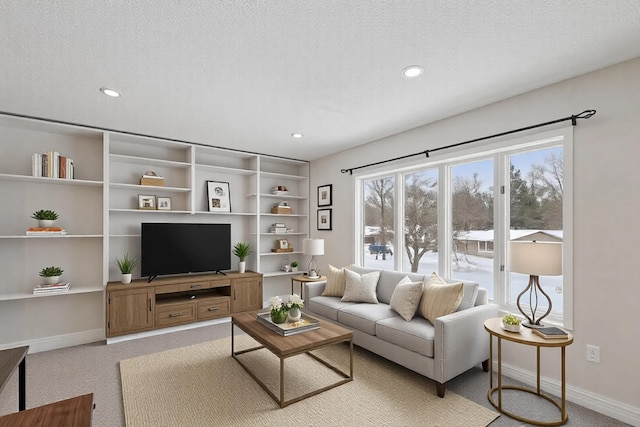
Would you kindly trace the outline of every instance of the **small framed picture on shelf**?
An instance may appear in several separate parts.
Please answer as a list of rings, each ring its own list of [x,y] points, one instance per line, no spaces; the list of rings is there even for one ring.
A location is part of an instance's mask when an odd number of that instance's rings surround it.
[[[327,185],[319,186],[317,188],[318,192],[317,197],[317,207],[328,206],[332,206],[332,184]]]
[[[160,210],[171,210],[171,198],[169,197],[157,197],[157,209]]]
[[[289,249],[290,245],[287,239],[278,239],[276,242],[276,248],[282,250]]]
[[[138,209],[147,210],[156,210],[156,196],[154,195],[138,195]]]
[[[231,212],[230,195],[229,182],[207,181],[208,208],[209,212]]]
[[[332,209],[317,209],[317,230],[332,230]]]

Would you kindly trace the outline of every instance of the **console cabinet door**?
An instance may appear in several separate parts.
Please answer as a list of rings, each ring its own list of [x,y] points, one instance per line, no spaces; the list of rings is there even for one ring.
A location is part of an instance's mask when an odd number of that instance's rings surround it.
[[[261,277],[252,277],[250,278],[234,279],[232,282],[232,312],[235,313],[246,311],[261,309],[263,304],[262,297],[263,293]]]
[[[107,323],[107,337],[150,329],[154,327],[154,303],[155,297],[153,289],[140,288],[138,289],[112,291],[108,292],[107,299],[107,310],[108,314]]]

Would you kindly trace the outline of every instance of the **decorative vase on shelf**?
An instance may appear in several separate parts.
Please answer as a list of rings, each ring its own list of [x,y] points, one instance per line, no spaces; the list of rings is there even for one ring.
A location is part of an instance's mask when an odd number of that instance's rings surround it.
[[[288,312],[288,321],[291,322],[296,322],[300,320],[302,314],[300,309],[295,307],[291,308]]]
[[[279,324],[283,323],[287,320],[288,316],[288,312],[285,310],[271,310],[271,319],[274,323]]]
[[[238,264],[239,273],[245,273],[246,269],[246,262],[244,261],[240,261]]]
[[[132,279],[132,274],[123,274],[125,273],[121,274],[121,283],[126,284],[127,284],[131,283]]]

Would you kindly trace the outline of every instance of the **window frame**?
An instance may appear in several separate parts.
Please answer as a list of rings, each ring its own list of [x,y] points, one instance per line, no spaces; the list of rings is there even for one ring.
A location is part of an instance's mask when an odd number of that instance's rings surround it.
[[[394,215],[395,224],[394,243],[397,253],[404,248],[404,190],[405,176],[426,169],[438,169],[438,274],[446,278],[451,278],[451,168],[455,165],[492,158],[494,166],[493,174],[494,194],[494,241],[493,245],[494,261],[493,283],[480,286],[493,286],[494,299],[489,302],[497,304],[501,312],[518,312],[517,305],[508,303],[509,273],[507,269],[508,226],[510,216],[508,198],[510,193],[509,162],[510,156],[528,151],[561,146],[563,150],[563,304],[562,314],[553,313],[545,320],[572,330],[573,328],[573,126],[565,126],[552,130],[537,132],[515,138],[508,138],[490,143],[474,146],[467,146],[429,158],[406,162],[401,166],[380,166],[368,173],[355,173],[355,209],[354,228],[356,241],[354,258],[360,265],[364,264],[364,182],[376,178],[393,175],[395,180],[394,193],[395,202]],[[393,256],[394,270],[403,271],[404,256]]]

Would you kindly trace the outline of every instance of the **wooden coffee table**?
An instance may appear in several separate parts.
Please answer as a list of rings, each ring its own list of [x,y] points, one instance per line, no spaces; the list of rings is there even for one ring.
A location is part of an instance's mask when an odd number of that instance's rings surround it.
[[[353,332],[330,322],[320,320],[320,328],[310,331],[285,337],[271,330],[257,321],[257,314],[264,310],[238,314],[232,316],[231,352],[233,357],[258,384],[283,408],[291,404],[346,383],[353,380]],[[291,399],[285,401],[285,359],[305,353],[345,378],[332,384]],[[279,396],[275,395],[237,356],[246,353],[258,350],[264,348],[268,350],[280,359],[280,379]],[[310,352],[327,346],[337,344],[342,342],[348,342],[350,347],[349,356],[349,362],[350,366],[348,374]],[[234,325],[262,345],[235,352],[234,340]]]

